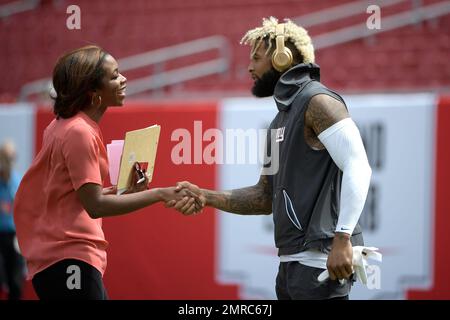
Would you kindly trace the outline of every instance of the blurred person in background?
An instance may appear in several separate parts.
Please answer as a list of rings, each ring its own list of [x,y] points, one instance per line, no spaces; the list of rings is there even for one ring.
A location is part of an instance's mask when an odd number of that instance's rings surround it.
[[[175,192],[175,187],[148,189],[148,178],[138,184],[138,172],[133,172],[130,186],[125,194],[116,195],[116,187],[102,188],[108,173],[108,160],[100,129],[98,124],[109,106],[123,106],[127,80],[119,71],[117,62],[113,57],[98,46],[86,46],[70,52],[59,58],[53,72],[53,85],[55,90],[54,113],[56,117],[44,131],[43,146],[24,176],[17,192],[14,210],[19,245],[27,263],[30,278],[39,299],[88,299],[103,300],[108,298],[102,279],[107,263],[106,249],[108,244],[102,229],[102,218],[130,213],[160,201],[179,200],[185,197],[192,206],[197,198],[190,190],[181,193]]]
[[[363,245],[362,231],[358,222],[366,200],[370,182],[371,170],[359,131],[349,114],[343,98],[320,83],[320,67],[314,63],[314,48],[306,30],[288,20],[280,24],[276,18],[263,19],[263,25],[247,32],[240,43],[251,45],[250,63],[248,70],[254,82],[252,93],[257,97],[273,96],[279,112],[269,127],[266,147],[271,155],[272,163],[265,161],[259,181],[255,186],[222,192],[202,189],[188,182],[178,183],[178,190],[189,189],[194,192],[202,194],[201,199],[208,205],[224,211],[242,215],[273,214],[275,229],[275,242],[280,260],[275,289],[278,299],[330,299],[347,300],[353,281],[352,263],[353,247]],[[191,214],[195,211],[186,200],[167,203],[184,214]],[[327,268],[331,279],[320,282],[317,277]],[[274,164],[274,152],[278,152],[279,162]]]
[[[0,147],[0,268],[2,271],[0,277],[0,284],[5,283],[9,293],[7,297],[11,300],[19,300],[21,297],[24,278],[24,262],[19,250],[16,237],[16,230],[13,217],[13,205],[16,192],[20,182],[20,178],[13,168],[16,157],[15,145],[10,141],[6,141]]]

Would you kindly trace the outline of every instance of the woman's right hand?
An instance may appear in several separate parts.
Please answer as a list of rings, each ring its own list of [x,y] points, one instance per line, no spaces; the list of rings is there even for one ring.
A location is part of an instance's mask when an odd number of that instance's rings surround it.
[[[127,190],[122,194],[129,194],[143,191],[148,189],[149,179],[147,175],[146,170],[141,170],[141,168],[138,162],[136,162],[133,167],[131,172],[130,173],[130,179],[129,177],[130,182],[128,187]]]

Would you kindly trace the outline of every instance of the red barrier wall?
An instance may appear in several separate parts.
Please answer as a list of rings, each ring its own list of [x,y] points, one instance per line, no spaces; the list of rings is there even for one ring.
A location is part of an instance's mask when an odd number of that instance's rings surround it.
[[[161,204],[157,204],[129,215],[103,219],[106,238],[110,243],[108,251],[108,265],[104,280],[110,299],[238,299],[237,287],[221,285],[215,282],[215,245],[216,215],[213,209],[206,209],[201,215],[188,217],[183,216],[171,209],[167,209]],[[166,105],[134,105],[121,108],[111,108],[105,115],[100,124],[103,134],[105,145],[113,139],[123,139],[126,131],[157,124],[161,124],[161,133],[156,162],[152,187],[173,186],[177,181],[188,180],[208,188],[214,188],[216,184],[216,167],[212,165],[174,165],[171,160],[171,150],[178,142],[171,142],[171,133],[178,128],[187,128],[193,136],[194,121],[202,120],[203,132],[209,128],[217,128],[217,107],[215,102],[207,103],[185,103]],[[43,130],[54,117],[49,109],[37,111],[36,140],[37,151],[41,147]],[[28,281],[25,298],[36,297]]]
[[[238,299],[238,288],[234,286],[223,286],[215,282],[216,213],[208,208],[201,216],[185,217],[158,204],[130,215],[104,219],[104,228],[107,239],[110,243],[108,254],[109,263],[105,277],[105,283],[111,299]],[[126,131],[160,123],[162,129],[155,170],[155,176],[151,185],[155,187],[174,185],[177,181],[186,179],[211,189],[216,186],[216,167],[209,165],[174,165],[170,157],[172,148],[178,143],[170,141],[171,133],[178,128],[185,128],[193,134],[193,121],[202,120],[203,132],[209,128],[219,128],[217,106],[215,102],[205,103],[176,103],[155,105],[135,104],[125,107],[108,110],[103,119],[101,125],[105,143],[109,143],[111,139],[122,139]],[[450,179],[450,129],[450,97],[440,98],[438,107],[436,125],[435,204],[432,285],[429,290],[408,290],[407,299],[450,299],[450,275],[447,271],[450,262],[447,247],[450,242],[450,206],[446,184]],[[36,115],[36,150],[40,149],[43,131],[53,117],[50,110],[39,110]],[[29,282],[27,282],[25,298],[36,298]]]
[[[448,182],[450,179],[450,113],[450,97],[444,97],[439,100],[437,116],[436,145],[435,186],[435,200],[434,243],[433,284],[430,290],[410,290],[407,295],[408,299],[450,299],[450,275],[449,271],[450,261],[450,256],[448,253],[448,246],[450,243],[450,208]]]

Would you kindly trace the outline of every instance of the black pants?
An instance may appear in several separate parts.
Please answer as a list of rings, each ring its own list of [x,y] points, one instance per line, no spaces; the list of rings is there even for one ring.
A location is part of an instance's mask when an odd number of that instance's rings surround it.
[[[21,299],[24,280],[24,258],[17,252],[15,244],[15,232],[0,232],[0,285],[3,283],[7,285],[9,291],[8,300],[17,300]]]
[[[354,280],[347,281],[343,284],[340,284],[338,280],[333,280],[329,279],[322,282],[318,282],[317,278],[324,269],[315,268],[303,265],[296,261],[291,262],[281,262],[280,264],[276,282],[276,292],[278,300],[348,300],[348,295]]]
[[[54,264],[35,275],[32,280],[32,284],[40,300],[108,300],[107,294],[103,284],[101,273],[95,268],[89,264],[79,260],[73,259],[65,259]]]

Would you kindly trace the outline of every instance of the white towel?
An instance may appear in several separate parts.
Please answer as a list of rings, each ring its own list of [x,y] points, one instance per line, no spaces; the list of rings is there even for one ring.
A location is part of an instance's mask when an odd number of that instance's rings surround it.
[[[354,246],[353,249],[353,255],[352,264],[354,272],[356,275],[358,280],[365,285],[367,285],[367,269],[369,265],[367,260],[370,259],[380,262],[382,261],[382,253],[378,252],[378,248],[374,247]],[[318,277],[318,280],[322,282],[329,278],[328,270],[324,270]],[[344,278],[339,281],[343,283]]]

